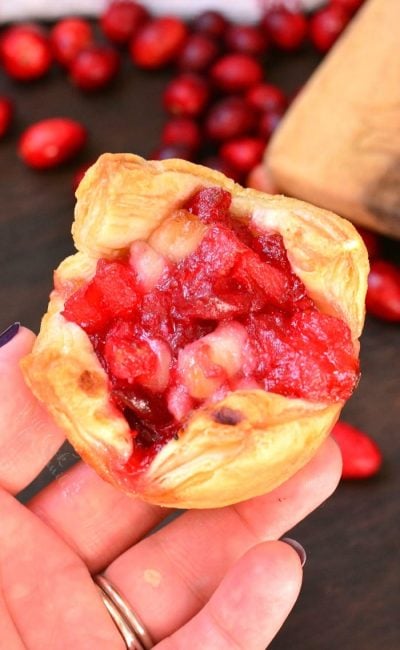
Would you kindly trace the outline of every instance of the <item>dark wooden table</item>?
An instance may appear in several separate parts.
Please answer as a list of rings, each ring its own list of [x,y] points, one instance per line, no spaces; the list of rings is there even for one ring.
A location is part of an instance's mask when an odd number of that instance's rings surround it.
[[[17,102],[17,117],[13,132],[0,145],[0,331],[16,319],[37,331],[52,283],[52,271],[65,256],[72,252],[70,233],[74,202],[71,186],[73,171],[79,163],[96,158],[103,151],[132,151],[147,157],[156,145],[164,118],[159,99],[169,72],[149,74],[135,71],[127,61],[121,76],[111,89],[98,95],[83,95],[70,86],[60,72],[55,71],[43,81],[25,86],[14,84],[0,75],[0,92],[10,93]],[[362,343],[363,378],[356,394],[346,408],[346,419],[376,436],[385,456],[385,465],[379,477],[366,482],[341,484],[335,495],[322,507],[291,533],[305,545],[309,555],[302,594],[290,619],[271,646],[275,650],[337,650],[400,650],[399,492],[400,484],[400,328],[372,320],[367,321]],[[73,165],[45,173],[35,173],[24,167],[16,155],[17,136],[24,127],[35,120],[54,115],[66,115],[81,120],[89,129],[90,141],[84,155]],[[288,91],[294,91],[307,77],[317,62],[315,55],[307,51],[297,56],[267,61],[269,79],[280,82]],[[72,455],[68,451],[53,461],[24,497],[52,478],[70,462]]]

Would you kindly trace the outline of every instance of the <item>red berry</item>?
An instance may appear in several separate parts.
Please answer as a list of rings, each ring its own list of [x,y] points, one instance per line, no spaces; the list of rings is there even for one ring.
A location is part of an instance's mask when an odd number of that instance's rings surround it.
[[[68,67],[79,53],[81,51],[91,45],[93,38],[92,28],[87,21],[79,18],[67,18],[56,23],[51,32],[50,37],[55,59],[64,66]]]
[[[357,226],[357,230],[363,240],[368,252],[369,259],[371,260],[378,256],[381,248],[379,235],[371,231],[361,227]]]
[[[247,173],[262,160],[263,155],[265,148],[265,142],[259,138],[249,137],[228,141],[221,147],[220,154],[223,160],[234,168],[243,173]]]
[[[237,53],[228,54],[220,58],[211,68],[211,78],[218,89],[227,92],[238,92],[243,91],[260,82],[263,76],[263,69],[260,63],[255,59],[249,55]]]
[[[261,117],[259,121],[259,133],[264,140],[268,140],[281,121],[282,113],[278,111],[266,111]]]
[[[226,176],[233,179],[236,182],[240,182],[241,176],[239,172],[218,156],[210,156],[201,161],[201,164],[222,173]]]
[[[277,8],[266,13],[263,18],[262,24],[267,34],[275,45],[283,50],[292,51],[297,49],[304,43],[308,29],[307,21],[304,15],[300,13],[290,11],[284,8]]]
[[[164,160],[168,159],[177,158],[190,161],[193,160],[193,151],[188,147],[184,145],[174,144],[175,145],[163,145],[158,148],[152,152],[150,158],[154,160]]]
[[[247,25],[232,25],[228,27],[225,36],[225,42],[228,49],[247,54],[256,56],[262,54],[267,49],[268,41],[266,34],[262,30],[255,26]]]
[[[387,321],[396,322],[400,322],[400,267],[396,266],[390,262],[378,259],[372,262],[370,273],[368,279],[368,287],[366,301],[367,310],[370,314]]]
[[[0,95],[0,138],[2,138],[8,131],[12,121],[14,109],[13,104],[9,98],[5,97]]]
[[[49,41],[44,32],[38,27],[34,25],[19,25],[8,28],[2,35],[0,43],[0,58],[6,72],[12,77],[21,81],[27,81],[37,79],[45,75],[52,63],[52,53]]]
[[[255,117],[254,112],[245,101],[245,100],[239,97],[229,97],[221,100],[212,106],[205,120],[205,131],[208,137],[214,140],[221,141],[228,140],[249,133],[255,125]]]
[[[349,22],[350,16],[346,10],[339,6],[329,6],[322,9],[313,15],[310,22],[310,33],[311,39],[315,47],[321,52],[327,52],[333,45]]]
[[[268,112],[269,111],[283,113],[287,106],[287,100],[285,95],[277,86],[267,83],[261,83],[249,89],[246,95],[246,101],[255,109]]]
[[[156,69],[164,66],[172,62],[180,52],[187,38],[187,29],[184,23],[180,19],[173,17],[162,17],[151,21],[141,28],[137,34],[133,39],[130,46],[130,53],[134,63],[140,67],[151,69]]]
[[[178,67],[184,71],[193,72],[202,72],[208,68],[217,56],[218,52],[218,48],[215,42],[207,36],[200,33],[198,34],[195,33],[188,37],[187,41],[184,45],[177,61]]]
[[[361,479],[370,477],[376,474],[380,469],[382,465],[382,454],[376,443],[367,435],[355,427],[345,422],[340,421],[334,427],[331,433],[338,444],[342,455],[343,466],[342,471],[342,478],[347,479]]]
[[[19,154],[25,163],[29,166],[38,169],[45,169],[57,166],[70,159],[81,150],[85,143],[87,137],[86,130],[80,123],[68,118],[48,118],[40,121],[28,127],[22,135],[19,144]]]
[[[191,117],[197,116],[204,110],[209,98],[209,90],[206,81],[202,78],[195,75],[188,74],[184,74],[172,80],[168,85],[163,94],[163,101],[164,107],[170,114]]]
[[[118,72],[120,60],[117,52],[109,46],[94,45],[79,53],[73,62],[70,68],[70,77],[74,84],[82,90],[91,91],[97,90],[105,87],[111,82]]]
[[[212,37],[219,38],[223,36],[229,24],[222,14],[216,11],[205,11],[197,16],[193,23],[193,27],[195,31],[204,33]]]
[[[100,19],[100,25],[103,32],[111,42],[121,45],[126,44],[137,32],[140,27],[149,19],[149,13],[144,7],[132,0],[114,0],[108,7],[102,15]]]
[[[183,117],[177,117],[166,123],[162,131],[161,140],[164,145],[180,145],[186,147],[194,152],[199,148],[201,136],[199,126],[194,120]]]
[[[351,14],[353,14],[360,8],[364,1],[365,0],[330,0],[329,4],[333,6],[339,6],[344,9]]]
[[[72,183],[72,188],[74,193],[75,193],[87,170],[93,165],[95,161],[90,161],[92,162],[87,162],[80,166],[78,168],[75,172],[73,176]]]

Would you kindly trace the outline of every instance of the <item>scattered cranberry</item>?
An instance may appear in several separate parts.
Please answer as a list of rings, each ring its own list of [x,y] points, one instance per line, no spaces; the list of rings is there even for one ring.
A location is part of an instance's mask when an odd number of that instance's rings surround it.
[[[249,137],[228,141],[221,147],[220,154],[223,160],[234,168],[243,173],[249,173],[252,168],[259,163],[262,159],[265,148],[265,142],[259,138]]]
[[[371,231],[361,227],[357,226],[357,230],[363,240],[368,252],[369,259],[371,260],[375,258],[379,255],[381,246],[380,241],[379,235]]]
[[[282,113],[277,111],[266,111],[261,117],[259,121],[259,133],[264,140],[268,140],[281,121]]]
[[[149,18],[149,13],[144,7],[132,0],[114,0],[108,7],[102,15],[100,19],[100,25],[103,32],[109,40],[119,45],[126,44],[136,34],[139,29]]]
[[[241,182],[241,176],[239,172],[218,156],[209,156],[201,161],[201,164],[214,170],[218,171],[222,173],[236,182]]]
[[[164,145],[180,145],[186,147],[192,151],[196,151],[200,145],[201,135],[199,126],[194,120],[183,117],[177,117],[166,123],[162,131],[161,140]]]
[[[287,51],[292,51],[297,49],[304,43],[308,30],[308,26],[307,21],[304,15],[300,13],[290,11],[284,8],[277,8],[266,13],[263,18],[262,24],[267,34],[275,45],[280,48]]]
[[[261,83],[250,88],[246,95],[246,101],[254,108],[261,111],[270,112],[268,111],[283,113],[287,106],[287,100],[285,95],[277,86],[267,83]]]
[[[185,44],[182,49],[177,61],[178,67],[182,70],[190,72],[203,72],[208,68],[215,59],[218,53],[218,47],[214,40],[205,35],[196,33],[189,36]]]
[[[52,60],[52,52],[49,40],[43,31],[35,25],[27,25],[14,26],[9,28],[2,34],[0,45],[0,58],[6,72],[15,79],[22,81],[28,81],[37,79],[45,75],[51,66]]]
[[[14,109],[11,100],[4,96],[0,96],[0,138],[2,138],[8,131],[10,127],[12,121]]]
[[[93,41],[93,36],[92,29],[87,21],[79,18],[68,18],[58,21],[51,31],[50,37],[55,59],[61,64],[68,67],[79,53],[81,51],[89,46]]]
[[[70,77],[74,84],[81,89],[87,91],[92,91],[104,88],[112,81],[118,72],[119,64],[119,55],[115,50],[108,46],[94,45],[79,53],[73,62],[70,68]]]
[[[396,266],[390,262],[378,259],[379,260],[372,261],[370,273],[368,279],[368,287],[366,301],[367,310],[370,314],[387,321],[396,322],[400,322],[400,267]]]
[[[255,125],[255,117],[254,112],[244,99],[237,97],[229,97],[221,100],[213,105],[206,116],[205,125],[205,131],[208,137],[213,140],[222,141],[228,140],[249,133]]]
[[[232,53],[222,57],[211,67],[211,78],[218,89],[227,92],[241,92],[260,82],[263,76],[263,69],[261,64],[254,58],[248,55],[239,53]]]
[[[211,37],[218,38],[222,38],[229,24],[222,14],[216,11],[206,11],[197,16],[193,23],[193,27],[195,31],[204,33]]]
[[[232,25],[228,27],[225,36],[225,42],[228,49],[239,52],[251,55],[260,55],[264,53],[267,48],[268,43],[268,39],[265,33],[258,27],[249,25]]]
[[[331,433],[338,444],[342,455],[343,466],[342,471],[342,478],[347,479],[359,479],[368,478],[374,475],[380,470],[383,461],[381,451],[375,442],[367,435],[355,427],[345,422],[340,421],[334,427]]]
[[[170,145],[163,145],[158,148],[152,152],[150,158],[154,160],[163,160],[175,158],[179,158],[184,160],[193,161],[193,151],[189,147],[182,145],[176,144]]]
[[[274,181],[268,169],[265,164],[258,164],[251,170],[247,177],[246,182],[246,186],[256,190],[271,194],[276,194],[280,192]]]
[[[130,51],[134,63],[140,67],[148,69],[156,69],[164,66],[170,63],[175,59],[182,49],[187,37],[187,29],[184,23],[180,19],[172,17],[164,17],[150,21],[140,29],[131,42]]]
[[[204,110],[209,98],[209,91],[207,82],[201,77],[191,74],[184,74],[170,81],[163,94],[163,106],[170,114],[191,117],[197,116]]]
[[[346,10],[339,6],[332,5],[322,9],[313,15],[310,22],[310,37],[315,47],[321,52],[327,52],[333,45],[349,22],[350,16]]]
[[[91,161],[93,162],[87,162],[80,166],[78,168],[75,172],[73,176],[72,183],[72,188],[74,193],[75,193],[87,170],[93,165],[95,161]]]
[[[86,141],[87,136],[85,128],[79,123],[68,118],[48,118],[40,121],[28,127],[22,135],[19,144],[19,153],[24,162],[29,166],[38,169],[45,169],[57,166],[70,159],[82,149]]]
[[[364,1],[365,0],[330,0],[329,4],[333,6],[338,6],[344,9],[352,15],[360,8]]]

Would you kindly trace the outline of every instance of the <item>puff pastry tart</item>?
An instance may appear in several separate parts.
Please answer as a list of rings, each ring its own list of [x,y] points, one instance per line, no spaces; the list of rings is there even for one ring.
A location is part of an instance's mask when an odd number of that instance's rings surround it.
[[[184,508],[224,506],[269,491],[290,477],[309,460],[331,429],[359,378],[358,340],[363,324],[368,261],[364,245],[351,224],[331,213],[293,199],[268,195],[241,187],[218,172],[180,160],[148,162],[133,154],[104,155],[90,168],[78,188],[73,235],[78,253],[63,261],[55,273],[55,286],[34,349],[22,363],[25,376],[35,395],[44,402],[81,456],[112,484],[151,503]]]

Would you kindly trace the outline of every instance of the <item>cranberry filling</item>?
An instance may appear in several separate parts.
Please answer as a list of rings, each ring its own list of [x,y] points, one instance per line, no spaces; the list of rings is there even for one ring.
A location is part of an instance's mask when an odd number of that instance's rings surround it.
[[[135,450],[126,470],[135,471],[144,467],[166,442],[176,435],[193,408],[222,398],[228,391],[240,388],[259,388],[286,396],[333,403],[349,397],[358,379],[358,364],[347,325],[337,318],[321,313],[307,295],[304,284],[292,271],[280,234],[256,232],[230,215],[231,193],[219,188],[202,188],[151,236],[148,242],[137,241],[132,244],[129,255],[117,261],[99,260],[94,278],[70,296],[65,303],[64,318],[80,325],[89,335],[97,355],[108,374],[112,401],[123,413],[132,430]]]

